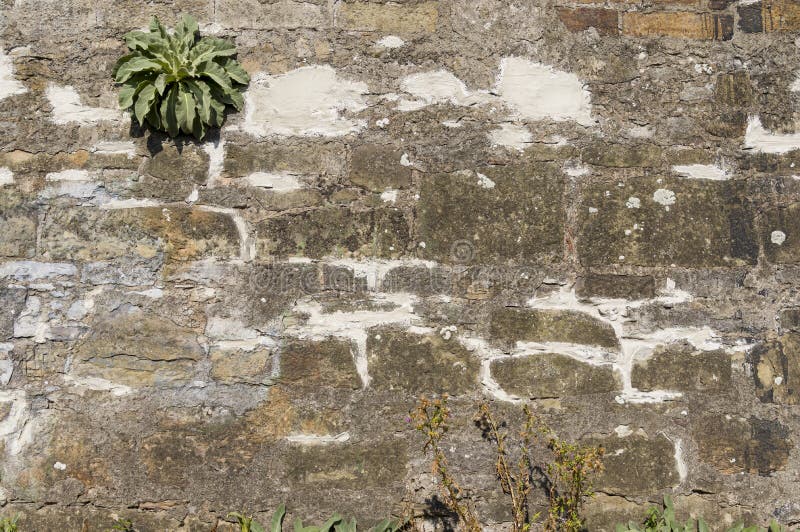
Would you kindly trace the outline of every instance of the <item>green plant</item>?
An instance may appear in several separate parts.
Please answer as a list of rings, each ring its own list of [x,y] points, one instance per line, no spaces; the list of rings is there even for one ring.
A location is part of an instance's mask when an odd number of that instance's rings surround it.
[[[519,441],[515,449],[508,448],[508,431],[503,423],[496,421],[488,405],[484,403],[480,407],[475,419],[477,426],[482,429],[485,438],[495,445],[495,473],[502,489],[511,501],[512,532],[528,532],[539,517],[538,513],[531,516],[529,510],[529,496],[535,484],[533,476],[534,472],[542,475],[541,484],[545,487],[548,497],[548,513],[544,528],[548,532],[560,531],[577,532],[583,527],[580,511],[583,501],[593,495],[591,477],[602,468],[603,448],[570,443],[561,439],[525,405],[523,409],[525,423],[519,434]],[[449,469],[442,447],[442,441],[449,429],[450,410],[447,405],[447,395],[438,401],[421,398],[409,419],[415,421],[415,428],[425,435],[425,451],[431,450],[433,455],[433,472],[439,477],[446,505],[458,516],[461,528],[469,532],[481,529],[478,518]],[[540,453],[548,453],[552,458],[536,464],[532,458],[534,444],[538,444]]]
[[[616,532],[707,532],[711,530],[707,523],[701,518],[695,520],[691,518],[682,524],[677,520],[673,503],[669,495],[664,495],[664,501],[663,510],[655,507],[649,509],[647,517],[641,524],[632,523],[616,525]],[[725,532],[789,532],[785,528],[772,520],[768,528],[751,525],[746,527],[742,522],[731,527]]]
[[[112,526],[111,531],[131,532],[135,532],[135,529],[131,520],[121,518],[116,520]]]
[[[17,522],[19,517],[17,516],[11,518],[5,517],[0,519],[0,532],[18,532],[18,527]]]
[[[469,532],[482,531],[479,520],[471,504],[466,498],[464,492],[449,470],[448,462],[441,446],[441,442],[449,430],[449,423],[450,411],[447,405],[447,394],[440,399],[432,400],[422,397],[416,407],[410,414],[410,419],[415,422],[415,428],[426,437],[423,452],[431,451],[433,456],[432,467],[433,474],[439,478],[442,493],[446,506],[457,515],[462,527]]]
[[[196,20],[185,15],[173,32],[168,32],[154,16],[147,32],[135,30],[127,33],[124,38],[130,52],[118,60],[113,70],[115,81],[123,85],[118,96],[121,109],[130,109],[141,126],[147,125],[156,130],[165,131],[173,138],[182,132],[203,139],[209,126],[219,127],[223,124],[226,105],[231,105],[237,110],[241,110],[243,103],[242,89],[249,83],[249,76],[235,59],[236,49],[232,43],[213,37],[198,38],[199,29]]]
[[[533,487],[532,470],[532,463],[530,455],[531,442],[534,436],[535,420],[529,408],[525,405],[526,423],[520,434],[521,442],[519,457],[514,469],[509,464],[510,458],[506,443],[508,434],[500,428],[501,424],[496,421],[487,403],[482,403],[476,419],[477,424],[482,427],[488,440],[495,444],[496,450],[495,472],[504,493],[508,495],[511,500],[513,521],[512,532],[526,532],[530,530],[532,523],[538,519],[538,513],[531,517],[529,513],[528,497]]]

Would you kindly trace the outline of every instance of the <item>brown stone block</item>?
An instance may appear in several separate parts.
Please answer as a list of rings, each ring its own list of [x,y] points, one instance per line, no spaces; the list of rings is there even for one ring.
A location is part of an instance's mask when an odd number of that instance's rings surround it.
[[[563,24],[572,32],[578,32],[586,30],[592,27],[596,29],[600,35],[619,35],[618,18],[618,14],[616,10],[597,8],[558,8],[558,15]]]
[[[403,34],[424,33],[433,33],[436,29],[438,18],[438,2],[431,1],[414,4],[408,3],[403,4],[387,3],[382,4],[369,2],[342,3],[338,10],[336,21],[338,26],[347,30],[364,31],[374,31],[384,33],[399,33]]]
[[[647,13],[629,12],[622,15],[622,33],[627,36],[638,37],[670,37],[707,40],[728,40],[732,38],[733,32],[733,18],[729,15],[721,15],[705,13],[681,12],[653,12]]]
[[[363,187],[375,192],[381,192],[387,189],[405,188],[411,185],[412,168],[401,164],[402,151],[391,146],[376,144],[368,144],[357,147],[352,151],[350,181],[356,185]]]
[[[800,335],[793,333],[786,333],[777,341],[769,342],[755,347],[748,355],[748,359],[753,368],[753,378],[757,395],[762,402],[793,405],[800,403]],[[782,312],[781,325],[784,321]]]
[[[731,386],[731,358],[723,351],[716,351],[692,353],[678,346],[671,346],[658,350],[649,360],[636,362],[633,367],[631,377],[632,385],[643,391],[649,391],[661,389],[689,392],[698,391],[702,392],[719,393],[729,390]]]
[[[621,388],[621,383],[610,365],[604,366],[596,366],[584,363],[567,356],[555,354],[538,354],[529,356],[499,359],[491,363],[492,376],[504,391],[522,398],[541,399],[556,398],[614,392]]]
[[[618,343],[614,330],[610,325],[595,319],[583,312],[564,310],[541,310],[517,308],[502,308],[492,313],[490,329],[492,337],[510,342],[524,341],[543,342],[562,342],[609,347],[616,347]]]

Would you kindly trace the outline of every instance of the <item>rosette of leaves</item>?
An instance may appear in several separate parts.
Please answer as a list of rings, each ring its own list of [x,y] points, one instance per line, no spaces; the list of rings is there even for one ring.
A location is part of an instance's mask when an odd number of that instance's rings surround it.
[[[154,16],[147,31],[132,31],[123,36],[130,52],[118,60],[113,71],[114,79],[122,85],[119,95],[119,105],[124,110],[130,109],[141,126],[148,125],[155,130],[167,132],[173,138],[181,133],[194,135],[197,139],[203,139],[209,127],[218,127],[223,124],[226,106],[233,106],[238,112],[243,106],[242,91],[249,82],[249,76],[235,58],[236,49],[233,44],[225,40],[207,36],[200,37],[197,21],[192,16],[184,16],[172,32],[167,31]]]

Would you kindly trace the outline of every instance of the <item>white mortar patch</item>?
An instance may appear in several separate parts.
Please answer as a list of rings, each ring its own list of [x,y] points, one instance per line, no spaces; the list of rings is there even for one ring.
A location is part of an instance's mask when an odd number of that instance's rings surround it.
[[[5,277],[13,277],[18,280],[34,280],[62,276],[71,276],[76,275],[77,271],[76,267],[72,264],[68,263],[48,263],[32,261],[13,261],[0,264],[0,278]]]
[[[45,177],[46,181],[68,181],[81,182],[90,181],[91,179],[88,171],[84,170],[69,169],[64,171],[48,173]]]
[[[225,143],[224,139],[221,135],[216,141],[204,143],[203,150],[209,155],[209,166],[207,184],[208,188],[213,188],[217,183],[222,173],[224,167],[225,149]]]
[[[583,125],[593,125],[594,121],[591,116],[591,94],[585,87],[583,82],[574,74],[558,70],[550,66],[517,57],[506,57],[501,61],[499,74],[496,85],[496,93],[523,118],[533,120],[549,120],[562,121],[573,120]]]
[[[517,149],[522,152],[533,141],[533,137],[531,133],[525,126],[508,123],[503,123],[500,127],[489,132],[488,136],[492,146],[500,146]]]
[[[105,155],[113,155],[122,154],[126,155],[129,159],[134,157],[136,153],[136,146],[133,141],[101,141],[94,145],[92,149],[92,152]]]
[[[399,48],[405,45],[405,41],[401,38],[393,35],[389,35],[382,38],[377,41],[376,45],[381,47],[390,49]]]
[[[478,185],[483,188],[488,189],[492,189],[496,186],[495,182],[482,173],[476,172],[478,180]]]
[[[317,65],[299,68],[278,76],[262,75],[255,76],[246,95],[244,130],[256,136],[281,135],[288,136],[296,135],[305,136],[337,136],[357,131],[366,126],[365,121],[349,119],[341,116],[342,111],[359,112],[367,106],[364,96],[369,90],[367,84],[340,78],[332,67],[327,65]]]
[[[70,86],[49,85],[46,90],[46,97],[53,108],[52,112],[51,121],[60,125],[72,123],[77,123],[85,125],[92,124],[102,121],[114,121],[121,120],[122,113],[114,109],[87,106],[82,104],[80,97],[76,90]]]
[[[380,196],[381,200],[388,203],[395,203],[397,200],[398,190],[392,189],[391,190],[387,190],[381,193]]]
[[[416,100],[399,100],[398,109],[402,111],[412,111],[429,105],[445,103],[461,106],[467,106],[487,101],[487,95],[479,93],[473,93],[469,91],[464,82],[446,70],[437,70],[409,75],[402,80],[400,86],[403,91],[413,96]]]
[[[267,172],[255,172],[245,177],[245,179],[251,186],[269,189],[278,192],[288,192],[304,188],[304,183],[297,179],[296,175],[286,172],[269,173]]]
[[[640,208],[641,204],[641,202],[639,198],[634,196],[630,196],[626,202],[626,207],[630,209],[636,209]]]
[[[689,165],[678,165],[672,166],[672,171],[682,177],[693,179],[721,181],[730,179],[730,175],[727,170],[716,165],[694,164]]]
[[[291,434],[285,439],[291,443],[310,446],[319,445],[324,445],[348,442],[352,436],[346,431],[336,435],[295,434]]]
[[[744,145],[745,149],[754,149],[759,152],[768,153],[785,153],[800,148],[800,133],[782,134],[771,133],[763,127],[759,117],[757,115],[748,117],[748,122],[745,134]]]
[[[0,50],[0,100],[1,100],[10,96],[27,92],[26,87],[19,81],[14,78],[14,72],[13,63],[11,58]]]
[[[0,187],[7,185],[14,184],[14,179],[12,171],[6,167],[0,167]]]

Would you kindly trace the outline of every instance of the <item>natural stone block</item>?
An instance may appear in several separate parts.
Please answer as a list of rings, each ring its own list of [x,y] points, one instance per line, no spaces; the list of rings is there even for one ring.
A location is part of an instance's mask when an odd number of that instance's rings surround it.
[[[800,335],[793,332],[783,335],[779,340],[758,345],[749,352],[748,359],[753,369],[753,377],[757,395],[762,402],[795,405],[800,403]]]
[[[239,235],[233,220],[227,214],[179,206],[107,210],[84,208],[52,209],[42,230],[42,247],[45,254],[54,260],[77,260],[86,261],[105,260],[123,256],[135,256],[147,259],[163,252],[169,261],[195,260],[202,257],[221,256],[227,258],[239,256]]]
[[[339,255],[349,253],[356,253],[366,256],[388,257],[401,255],[409,243],[409,224],[402,210],[391,208],[378,208],[371,210],[359,211],[337,206],[327,206],[298,213],[290,213],[266,219],[257,225],[258,243],[259,252],[269,256],[304,256],[312,258],[320,258],[327,255]]]
[[[373,387],[380,390],[393,390],[413,394],[432,394],[447,393],[451,395],[457,395],[469,392],[477,387],[478,377],[479,361],[453,338],[446,340],[436,333],[422,335],[385,328],[375,328],[370,331],[367,342],[368,364]]]
[[[618,265],[704,267],[755,264],[758,252],[753,224],[753,210],[741,185],[729,181],[709,182],[641,177],[634,180],[599,183],[592,186],[586,191],[580,211],[580,236],[578,248],[581,261],[585,266]]]
[[[226,349],[217,347],[210,350],[211,370],[210,374],[213,379],[224,384],[242,383],[253,384],[263,384],[269,375],[271,366],[271,353],[269,349],[261,347],[250,349]]]
[[[354,184],[375,192],[381,192],[387,189],[405,188],[411,185],[412,168],[401,163],[403,152],[391,146],[376,144],[366,144],[354,149],[351,156],[351,168],[349,179]]]
[[[631,382],[634,387],[644,391],[649,391],[662,389],[685,392],[698,392],[721,393],[731,390],[731,358],[724,351],[692,352],[678,346],[671,346],[656,351],[648,360],[635,362],[631,376]]]
[[[692,425],[693,437],[698,447],[698,453],[701,460],[711,465],[724,474],[747,473],[769,476],[776,471],[784,469],[794,445],[788,428],[780,422],[752,417],[746,419],[735,415],[715,414],[695,417]]]
[[[784,31],[795,31],[800,29],[800,5],[790,0],[766,0],[764,1],[739,5],[737,9],[739,16],[739,28],[748,33]]]
[[[622,14],[622,33],[627,36],[640,37],[658,37],[662,36],[691,39],[714,40],[730,40],[733,35],[733,17],[729,15],[702,13],[664,11],[647,13],[635,12],[627,12]]]
[[[596,366],[581,362],[568,356],[548,353],[519,357],[504,358],[493,361],[491,365],[491,373],[493,378],[505,392],[524,398],[540,399],[568,397],[612,392],[621,389],[621,383],[610,365]]]
[[[765,209],[760,226],[760,238],[766,259],[770,262],[780,264],[795,264],[800,263],[800,213],[800,203],[794,203],[784,206],[775,206]]]
[[[483,168],[472,171],[426,176],[421,186],[418,208],[418,224],[419,254],[426,258],[451,263],[464,264],[513,260],[525,263],[560,260],[562,254],[565,216],[563,201],[564,178],[560,169],[549,163],[535,163]]]
[[[26,290],[21,287],[2,287],[0,290],[0,340],[11,338],[13,334],[14,326],[14,321],[25,306]]]
[[[223,28],[268,30],[278,29],[316,28],[321,29],[330,26],[325,5],[316,5],[310,2],[300,2],[281,0],[274,2],[266,3],[255,0],[222,0],[216,3],[216,20]]]
[[[578,32],[586,30],[590,28],[595,28],[600,35],[619,35],[618,19],[619,17],[617,11],[609,9],[595,8],[558,8],[558,12],[559,18],[569,31]]]
[[[348,343],[332,339],[321,341],[291,340],[281,349],[280,378],[281,382],[292,388],[299,386],[311,388],[340,388],[350,390],[360,389],[361,385],[361,380],[356,370],[353,353],[354,347]]]
[[[191,381],[195,375],[195,364],[205,356],[195,331],[176,325],[164,317],[153,315],[135,307],[125,306],[118,310],[100,317],[93,322],[91,332],[75,349],[75,373],[85,377],[100,377],[119,384],[135,387],[158,385],[179,381]]]
[[[646,435],[635,433],[624,437],[614,436],[590,442],[595,445],[602,445],[606,452],[603,458],[604,471],[599,474],[595,484],[595,489],[607,493],[633,495],[648,495],[677,485],[680,481],[676,463],[673,443],[664,434]]]
[[[337,25],[347,30],[366,31],[374,31],[384,33],[412,34],[417,33],[431,33],[436,30],[438,17],[438,1],[399,4],[391,3],[377,3],[358,1],[341,3],[336,18]]]
[[[405,476],[408,451],[407,444],[397,439],[391,439],[352,444],[338,444],[322,446],[291,447],[285,457],[287,472],[286,482],[303,490],[309,487],[315,490],[323,489],[341,504],[336,508],[343,508],[362,498],[366,489],[378,490],[378,494],[389,488],[395,492],[404,488],[402,480]],[[367,503],[366,497],[362,502]]]
[[[627,275],[590,273],[581,279],[577,291],[579,295],[586,297],[593,297],[635,300],[649,299],[655,297],[655,281],[653,277],[648,275]]]
[[[618,343],[616,335],[612,327],[608,324],[595,319],[583,312],[567,310],[542,310],[504,307],[493,312],[491,316],[490,331],[491,337],[513,343],[520,341],[543,342],[561,342],[609,347],[616,347]]]
[[[290,143],[271,141],[245,143],[242,139],[235,138],[225,144],[224,175],[231,178],[243,177],[256,172],[285,172],[294,174],[340,176],[345,175],[347,168],[346,155],[347,151],[344,144],[327,140],[323,142],[311,139],[295,139]]]
[[[644,167],[656,167],[661,166],[664,156],[663,149],[659,146],[649,143],[640,143],[632,145],[611,144],[607,141],[591,143],[581,151],[581,160],[588,164],[606,167],[619,168]]]
[[[2,208],[0,212],[0,257],[8,257],[29,258],[34,256],[36,252],[36,239],[38,222],[36,212],[31,209],[24,208],[8,209]]]

